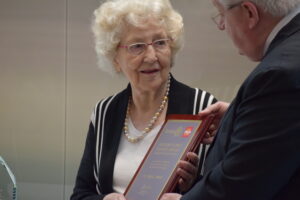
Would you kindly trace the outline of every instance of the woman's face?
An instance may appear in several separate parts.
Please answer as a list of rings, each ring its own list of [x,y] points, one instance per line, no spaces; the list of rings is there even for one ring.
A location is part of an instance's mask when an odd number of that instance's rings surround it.
[[[135,27],[131,25],[127,25],[121,36],[121,40],[116,56],[114,60],[114,64],[117,71],[121,71],[126,76],[129,81],[131,85],[132,89],[136,89],[141,92],[154,91],[162,88],[163,84],[167,81],[171,66],[171,54],[170,41],[165,41],[160,39],[169,39],[166,32],[164,27],[152,20],[147,20],[142,27]],[[145,50],[139,54],[134,54],[128,50],[128,46],[137,43],[147,43]],[[148,45],[158,40],[163,42],[159,42],[154,45]]]

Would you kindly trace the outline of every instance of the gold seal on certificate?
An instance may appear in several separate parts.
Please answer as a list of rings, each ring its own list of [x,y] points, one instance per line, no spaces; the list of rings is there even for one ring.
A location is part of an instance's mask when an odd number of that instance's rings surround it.
[[[167,192],[173,192],[178,182],[179,178],[176,174],[177,164],[180,160],[186,160],[186,154],[191,151],[195,152],[213,120],[213,116],[210,116],[204,119],[197,115],[168,115],[166,120],[147,153],[145,157],[128,186],[124,194],[127,200],[155,200],[159,199],[161,195]]]

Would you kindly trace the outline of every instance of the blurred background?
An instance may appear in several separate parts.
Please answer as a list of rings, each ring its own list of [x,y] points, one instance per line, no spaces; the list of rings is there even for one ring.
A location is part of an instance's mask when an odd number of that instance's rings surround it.
[[[113,77],[99,70],[96,65],[96,57],[90,25],[93,11],[100,5],[101,1],[97,0],[0,0],[0,154],[6,161],[14,173],[18,183],[18,200],[64,200],[69,199],[74,183],[79,164],[83,151],[88,126],[92,110],[98,100],[118,92],[126,86],[127,82],[117,77]],[[182,51],[178,55],[172,72],[176,79],[194,87],[198,87],[214,94],[220,101],[232,101],[240,85],[249,72],[254,68],[255,64],[240,56],[224,32],[218,30],[210,17],[216,12],[209,0],[171,0],[173,6],[184,16],[185,30],[185,45]]]

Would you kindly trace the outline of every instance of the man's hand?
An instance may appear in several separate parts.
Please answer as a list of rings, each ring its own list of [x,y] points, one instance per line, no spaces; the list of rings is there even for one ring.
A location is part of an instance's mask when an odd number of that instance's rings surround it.
[[[182,195],[175,193],[166,193],[159,199],[162,200],[181,200],[179,199],[183,196]]]
[[[189,190],[192,186],[197,176],[199,159],[197,155],[198,154],[196,154],[192,152],[188,152],[187,156],[188,160],[189,161],[185,161],[181,160],[178,164],[177,174],[181,177],[180,178],[178,184],[179,188],[181,192],[185,192]]]
[[[200,116],[205,117],[212,114],[216,116],[215,117],[213,122],[205,136],[203,140],[203,143],[206,144],[211,144],[214,138],[218,128],[221,120],[223,116],[227,110],[229,106],[229,103],[223,102],[220,101],[208,107],[199,113]]]
[[[106,195],[103,200],[126,200],[126,199],[123,194],[115,193],[111,193],[107,195]]]

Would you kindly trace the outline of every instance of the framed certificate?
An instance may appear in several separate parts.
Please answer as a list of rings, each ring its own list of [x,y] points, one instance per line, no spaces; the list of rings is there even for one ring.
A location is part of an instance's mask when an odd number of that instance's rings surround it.
[[[168,115],[165,122],[159,132],[138,169],[129,184],[124,194],[127,200],[156,200],[160,198],[162,194],[169,192],[173,192],[178,182],[179,178],[176,173],[177,165],[180,160],[187,160],[186,156],[187,152],[195,152],[213,120],[213,116],[210,116],[204,119],[197,115]]]

